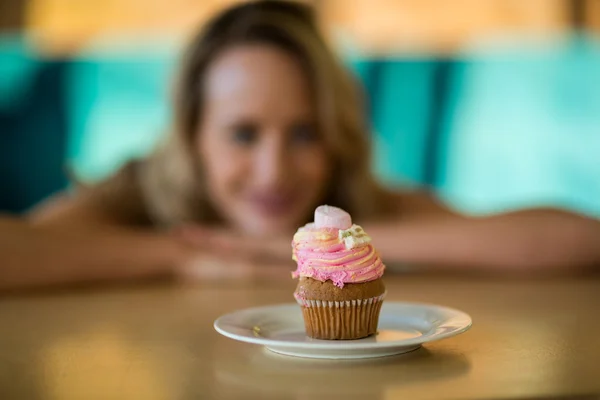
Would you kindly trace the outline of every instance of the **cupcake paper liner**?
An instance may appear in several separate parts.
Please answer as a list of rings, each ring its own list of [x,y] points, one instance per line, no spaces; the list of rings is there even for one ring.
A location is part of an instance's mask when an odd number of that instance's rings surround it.
[[[303,299],[294,294],[295,299],[301,307],[304,319],[307,336],[318,339],[339,340],[360,339],[376,333],[382,303],[386,293],[382,295],[366,299],[361,299],[341,301],[327,301]]]

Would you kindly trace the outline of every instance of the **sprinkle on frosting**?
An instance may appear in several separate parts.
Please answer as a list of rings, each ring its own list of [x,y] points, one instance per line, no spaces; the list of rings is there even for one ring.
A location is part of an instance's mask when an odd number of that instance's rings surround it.
[[[374,280],[382,276],[385,267],[376,251],[370,243],[371,239],[359,225],[353,225],[346,229],[328,228],[318,228],[313,224],[308,224],[299,229],[294,236],[292,244],[293,250],[293,258],[298,264],[297,270],[291,274],[294,278],[309,277],[321,281],[331,280],[337,286],[341,288],[348,283],[360,283]]]
[[[338,235],[340,240],[344,242],[345,247],[349,250],[355,248],[363,246],[371,242],[371,238],[366,233],[359,225],[354,224],[348,229],[344,230],[340,229]]]

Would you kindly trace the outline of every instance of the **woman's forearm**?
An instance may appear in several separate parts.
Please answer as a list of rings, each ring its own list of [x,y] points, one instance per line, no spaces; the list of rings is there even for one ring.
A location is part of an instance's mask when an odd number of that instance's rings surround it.
[[[182,245],[172,237],[154,232],[121,228],[99,229],[98,227],[63,229],[35,226],[24,220],[0,216],[0,290],[5,289],[102,281],[126,280],[168,274],[184,255],[185,251]]]
[[[531,210],[481,218],[470,218],[459,216],[449,216],[411,220],[368,228],[384,259],[391,263],[398,262],[433,266],[443,269],[495,270],[504,271],[510,270],[527,272],[536,271],[558,271],[579,270],[600,265],[600,222],[574,214],[555,210]]]

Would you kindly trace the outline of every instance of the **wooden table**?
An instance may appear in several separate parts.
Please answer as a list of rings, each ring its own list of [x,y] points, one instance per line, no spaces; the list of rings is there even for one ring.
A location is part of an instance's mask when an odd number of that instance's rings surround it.
[[[425,301],[455,307],[471,314],[475,324],[470,331],[457,337],[429,344],[410,354],[366,361],[334,361],[298,359],[272,354],[260,347],[233,341],[217,334],[212,327],[213,320],[222,314],[242,308],[292,301],[293,282],[275,287],[250,285],[233,287],[182,287],[169,284],[4,297],[0,299],[0,399],[229,399],[313,399],[342,397],[346,399],[491,398],[516,398],[587,395],[600,392],[600,280],[493,281],[489,280],[415,276],[387,277],[389,300]]]

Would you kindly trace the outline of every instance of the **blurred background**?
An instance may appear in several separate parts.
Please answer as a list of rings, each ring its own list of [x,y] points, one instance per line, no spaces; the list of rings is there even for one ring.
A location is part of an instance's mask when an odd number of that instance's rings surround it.
[[[369,101],[369,113],[375,147],[374,169],[384,184],[402,187],[429,186],[456,208],[473,215],[532,206],[556,206],[600,217],[600,0],[313,0],[328,40],[364,85]],[[229,0],[1,0],[0,5],[0,211],[20,213],[52,193],[70,186],[70,175],[89,183],[106,177],[128,159],[150,153],[170,123],[169,90],[180,52],[190,34],[214,13],[234,2]]]

